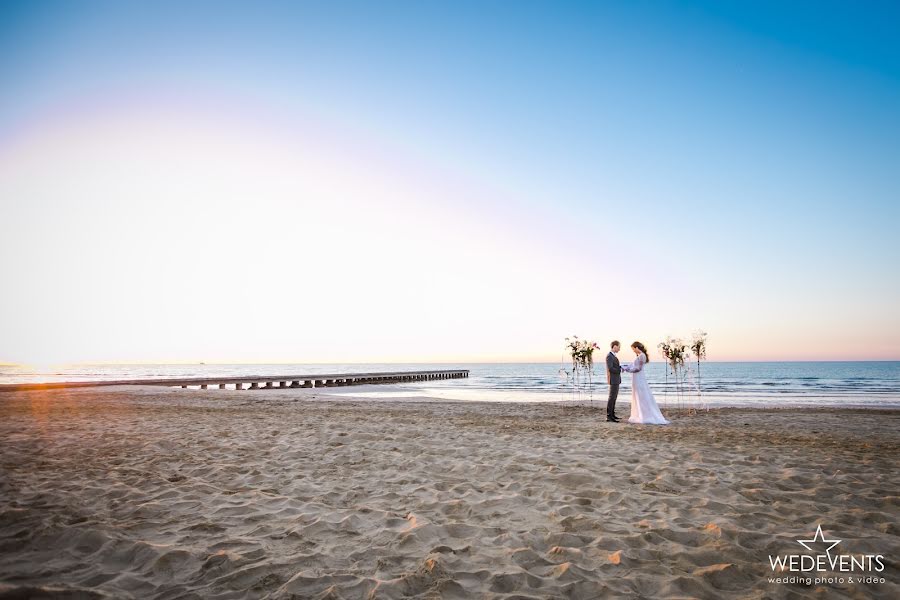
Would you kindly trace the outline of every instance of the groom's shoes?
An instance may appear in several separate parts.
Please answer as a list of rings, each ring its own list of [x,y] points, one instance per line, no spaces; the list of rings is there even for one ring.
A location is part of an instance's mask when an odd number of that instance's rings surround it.
[[[607,422],[612,422],[616,423],[620,422],[620,418],[619,420],[615,415],[608,415],[607,418]]]

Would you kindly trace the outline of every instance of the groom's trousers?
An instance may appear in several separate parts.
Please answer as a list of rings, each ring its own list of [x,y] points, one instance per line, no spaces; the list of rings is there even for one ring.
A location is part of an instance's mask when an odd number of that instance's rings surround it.
[[[615,414],[615,406],[619,389],[620,384],[616,383],[615,384],[611,383],[609,386],[609,396],[607,406],[607,416],[612,418]]]

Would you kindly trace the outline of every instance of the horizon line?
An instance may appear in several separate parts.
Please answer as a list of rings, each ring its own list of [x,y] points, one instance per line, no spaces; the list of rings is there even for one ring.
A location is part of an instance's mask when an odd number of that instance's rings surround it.
[[[279,361],[219,362],[187,361],[159,362],[152,361],[94,362],[67,362],[38,365],[24,363],[0,362],[0,367],[34,368],[36,366],[48,367],[107,366],[160,366],[164,365],[201,366],[271,365],[336,365],[401,364],[556,364],[556,361],[540,360],[454,360],[408,361],[392,360],[394,361],[329,361],[317,362]],[[900,358],[884,359],[846,358],[848,359],[762,359],[740,360],[703,360],[699,362],[716,364],[731,363],[829,363],[854,362],[881,363],[900,362]],[[662,359],[650,360],[650,363],[664,363]],[[569,365],[571,361],[563,361],[558,364]],[[688,359],[687,363],[696,363],[696,360]]]

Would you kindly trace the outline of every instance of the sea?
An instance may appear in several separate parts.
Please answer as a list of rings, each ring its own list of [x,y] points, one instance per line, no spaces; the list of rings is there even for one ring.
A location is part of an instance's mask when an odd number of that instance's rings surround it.
[[[379,385],[368,385],[320,389],[323,394],[369,398],[410,397],[507,402],[568,401],[605,403],[608,390],[603,365],[599,364],[590,372],[574,373],[571,363],[368,363],[364,364],[196,364],[76,365],[47,369],[37,369],[19,366],[0,366],[0,383],[46,382],[222,376],[278,376],[409,371],[441,369],[469,369],[469,378]],[[647,376],[659,404],[671,406],[847,406],[900,408],[900,362],[705,362],[689,365],[676,376],[662,362],[650,362],[646,368]],[[619,401],[629,401],[631,375],[624,372]]]

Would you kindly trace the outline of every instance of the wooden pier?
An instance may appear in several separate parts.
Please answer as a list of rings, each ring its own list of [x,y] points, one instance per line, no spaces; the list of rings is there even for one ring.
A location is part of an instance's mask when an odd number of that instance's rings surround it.
[[[207,389],[211,388],[244,390],[307,388],[380,384],[465,378],[469,376],[469,370],[451,370],[365,373],[350,374],[346,373],[328,374],[235,376],[124,380],[55,382],[40,383],[0,384],[0,391],[18,391],[125,385],[158,386]]]

